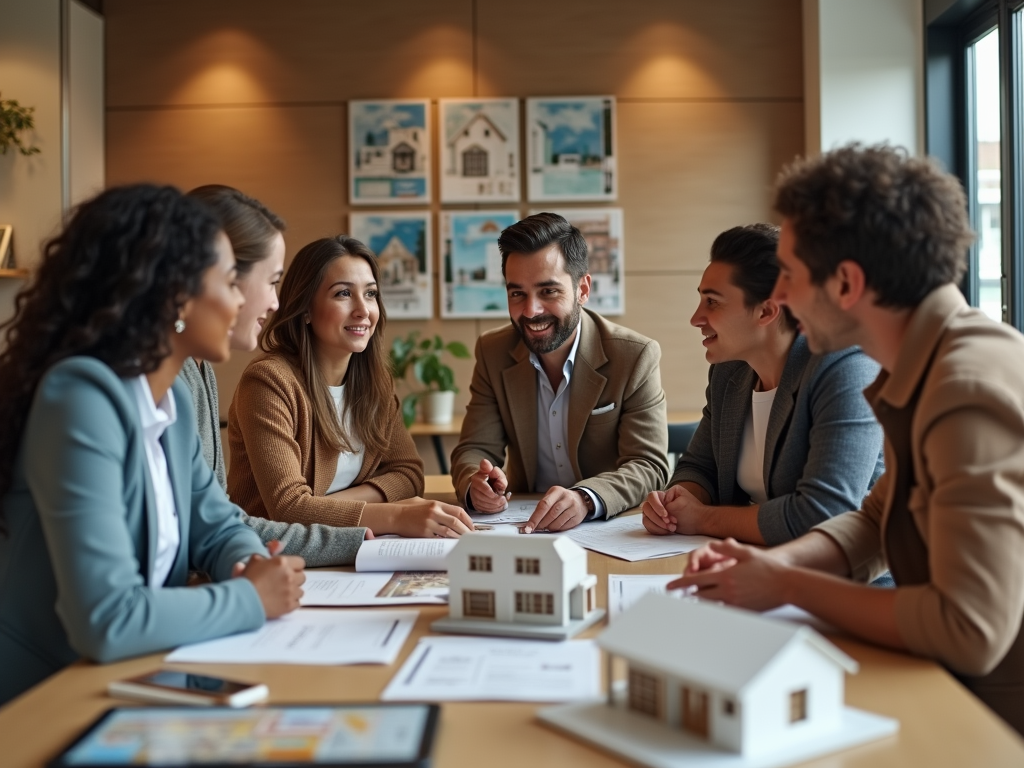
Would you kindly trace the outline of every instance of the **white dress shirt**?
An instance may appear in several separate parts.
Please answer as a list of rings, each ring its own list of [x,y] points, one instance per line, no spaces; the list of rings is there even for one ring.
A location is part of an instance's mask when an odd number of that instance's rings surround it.
[[[557,391],[553,390],[550,382],[536,354],[530,353],[530,361],[537,371],[537,467],[534,493],[545,493],[553,486],[577,489],[575,476],[568,453],[567,431],[569,406],[569,386],[582,333],[582,323],[578,323],[575,340],[562,370],[563,376]],[[604,501],[588,488],[577,488],[588,494],[594,503],[595,520],[605,517]]]
[[[365,454],[365,447],[360,444],[354,452],[342,452],[338,458],[335,475],[326,492],[328,494],[349,488],[361,470]],[[328,387],[335,401],[339,419],[343,419],[343,427],[351,442],[352,431],[350,427],[350,420],[344,418],[343,412],[345,385]]]
[[[164,585],[178,553],[180,541],[179,521],[165,454],[160,439],[168,427],[175,423],[177,415],[173,391],[169,388],[159,403],[155,402],[146,375],[141,375],[133,381],[143,434],[143,438],[148,470],[153,491],[157,517],[157,549],[154,561],[151,565],[150,586],[159,587]]]
[[[777,390],[773,389],[766,392],[752,392],[752,406],[747,418],[738,459],[737,476],[737,484],[751,499],[753,503],[761,504],[768,500],[764,480],[764,458],[767,428],[770,414]]]

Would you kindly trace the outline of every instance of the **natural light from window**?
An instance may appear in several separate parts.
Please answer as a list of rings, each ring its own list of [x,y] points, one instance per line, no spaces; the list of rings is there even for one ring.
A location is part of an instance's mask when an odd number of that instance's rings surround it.
[[[1004,316],[1003,307],[1005,303],[1002,286],[1002,250],[1000,216],[1000,178],[999,39],[997,30],[993,30],[970,47],[970,54],[973,59],[973,80],[974,100],[973,109],[976,168],[974,191],[976,198],[976,219],[973,224],[978,236],[979,305],[986,315],[1001,322]]]

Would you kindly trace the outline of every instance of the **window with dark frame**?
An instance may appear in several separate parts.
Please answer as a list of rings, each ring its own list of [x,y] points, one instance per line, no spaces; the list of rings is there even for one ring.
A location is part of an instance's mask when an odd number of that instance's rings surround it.
[[[537,558],[526,558],[516,557],[516,574],[536,575],[540,575],[540,560]]]
[[[655,676],[630,667],[628,682],[628,704],[630,709],[660,719],[662,715],[662,681]]]
[[[554,603],[553,594],[549,593],[540,593],[518,592],[515,592],[515,607],[516,613],[524,614],[545,615],[554,615]]]
[[[479,591],[463,590],[463,615],[468,618],[495,618],[495,593],[492,591]]]
[[[790,694],[790,704],[789,723],[796,723],[807,719],[807,689],[795,691]]]
[[[486,572],[492,572],[492,556],[474,555],[469,555],[469,571]]]

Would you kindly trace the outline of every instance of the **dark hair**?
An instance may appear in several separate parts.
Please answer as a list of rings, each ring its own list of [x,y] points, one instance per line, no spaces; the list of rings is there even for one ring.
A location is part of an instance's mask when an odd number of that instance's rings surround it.
[[[237,272],[241,277],[248,273],[255,263],[269,257],[270,246],[276,235],[286,229],[285,222],[259,201],[229,186],[212,184],[198,187],[187,193],[189,197],[198,199],[211,208],[218,218],[231,243],[236,259]]]
[[[864,270],[866,285],[876,293],[878,306],[897,308],[915,308],[934,288],[959,281],[966,267],[967,250],[974,237],[968,222],[966,197],[958,179],[942,171],[931,159],[909,157],[904,149],[882,144],[866,147],[855,142],[812,159],[798,159],[782,171],[776,186],[774,208],[791,222],[796,239],[794,252],[808,266],[813,284],[821,285],[845,259],[855,262]]]
[[[266,352],[281,355],[290,361],[300,373],[312,402],[314,429],[334,451],[352,450],[352,443],[346,435],[325,378],[316,358],[313,333],[306,319],[329,265],[338,258],[348,256],[362,258],[369,264],[374,280],[381,283],[376,256],[365,244],[346,235],[317,240],[303,247],[295,256],[283,280],[279,297],[280,307],[271,317],[260,337],[261,348]],[[394,385],[384,339],[386,311],[378,293],[379,321],[365,351],[352,356],[346,376],[347,388],[344,403],[345,413],[359,415],[348,420],[356,436],[367,450],[384,454],[388,448],[388,428],[391,404],[394,399]]]
[[[10,488],[13,466],[36,388],[46,371],[58,362],[73,355],[95,356],[123,378],[153,372],[170,352],[169,335],[184,303],[201,292],[204,271],[216,262],[215,239],[221,227],[207,207],[170,186],[135,185],[109,189],[78,207],[60,234],[44,245],[42,261],[32,282],[16,295],[14,316],[0,327],[6,333],[5,346],[0,356],[0,454],[0,496]]]
[[[502,272],[504,276],[507,258],[511,253],[532,254],[553,244],[557,244],[565,260],[566,270],[570,275],[574,286],[589,272],[589,265],[587,243],[579,230],[560,215],[552,213],[539,213],[530,216],[506,228],[497,239],[502,259]]]
[[[733,266],[731,282],[743,291],[745,307],[751,308],[771,297],[780,270],[777,257],[777,249],[779,237],[779,226],[767,223],[758,223],[750,225],[734,227],[720,234],[714,241],[711,247],[710,261]],[[786,306],[782,306],[783,327],[789,330],[796,330],[797,322]]]

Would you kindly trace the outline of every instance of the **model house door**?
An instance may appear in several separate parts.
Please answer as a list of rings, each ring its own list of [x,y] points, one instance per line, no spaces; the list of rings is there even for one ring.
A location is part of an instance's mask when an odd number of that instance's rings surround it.
[[[683,729],[704,738],[708,737],[708,698],[707,693],[684,686],[682,690],[682,725]]]

